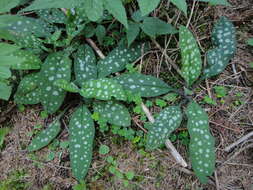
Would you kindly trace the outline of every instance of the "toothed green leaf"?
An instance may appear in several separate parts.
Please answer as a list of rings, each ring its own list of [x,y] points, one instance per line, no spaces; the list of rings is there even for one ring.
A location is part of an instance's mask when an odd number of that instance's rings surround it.
[[[139,94],[143,97],[153,97],[161,95],[166,93],[170,91],[172,88],[166,84],[166,83],[159,79],[155,77],[138,73],[130,73],[126,74],[123,74],[113,78],[113,79],[118,81],[118,83],[122,85],[125,90],[130,91],[134,94]]]
[[[127,108],[124,105],[114,101],[110,101],[106,102],[95,102],[93,106],[94,112],[98,112],[100,118],[113,125],[122,126],[130,126],[131,122],[131,118]]]
[[[65,91],[72,92],[76,93],[79,92],[79,88],[72,82],[69,82],[63,79],[59,79],[55,81],[54,84],[56,86],[65,90]]]
[[[147,15],[157,7],[160,1],[161,0],[138,0],[138,2],[142,15],[143,16]]]
[[[43,9],[41,10],[36,11],[36,12],[40,17],[42,19],[46,21],[46,22],[53,23],[65,23],[67,18],[66,19],[66,15],[63,13],[64,12],[58,9]]]
[[[83,5],[85,10],[85,12],[88,18],[92,21],[96,21],[100,18],[102,17],[104,8],[103,5],[103,1],[101,0],[85,0]]]
[[[156,116],[155,121],[150,127],[147,137],[146,148],[149,150],[153,150],[160,147],[160,146],[164,144],[166,140],[169,136],[171,132],[172,132],[180,126],[182,119],[182,115],[180,107],[176,106],[170,106],[161,111],[157,117]]]
[[[33,139],[31,143],[28,147],[28,151],[35,151],[40,149],[48,145],[59,133],[61,129],[61,125],[59,121],[60,120],[55,120],[54,122],[50,124],[47,128],[43,130],[34,138]]]
[[[212,34],[212,39],[214,46],[217,46],[213,49],[208,51],[207,54],[207,62],[208,64],[204,71],[204,75],[203,78],[206,78],[214,76],[222,72],[226,67],[227,66],[234,55],[236,51],[236,32],[234,27],[232,23],[225,17],[221,17],[217,23],[215,25]]]
[[[121,45],[110,52],[108,56],[106,56],[106,58],[98,62],[98,66],[99,78],[102,78],[107,76],[111,74],[112,73],[118,72],[124,70],[127,64],[131,63],[140,57],[142,53],[142,46],[139,44],[133,44],[132,46],[128,48],[124,45]],[[146,43],[143,49],[144,51],[143,53],[148,50],[147,44]]]
[[[40,69],[42,63],[40,59],[35,55],[32,53],[28,51],[23,50],[19,50],[10,54],[10,56],[16,57],[17,59],[21,59],[23,60],[22,63],[18,63],[14,64],[11,65],[11,68],[17,70],[33,70]]]
[[[83,85],[80,93],[83,97],[88,98],[95,98],[101,100],[111,100],[112,97],[116,98],[117,100],[121,100],[125,101],[126,100],[126,96],[124,91],[121,85],[116,82],[115,80],[106,78],[101,78],[103,79],[94,80],[90,80],[88,81]]]
[[[213,172],[215,167],[215,154],[214,139],[209,130],[208,120],[208,116],[204,110],[196,103],[195,102],[191,102],[187,107],[186,113],[188,119],[187,126],[190,136],[190,143],[189,147],[191,163],[192,163],[192,167],[196,175],[202,183],[207,183],[208,179],[207,177],[212,175]]]
[[[191,86],[198,78],[201,72],[202,64],[201,55],[196,41],[190,30],[183,26],[180,26],[179,35],[179,46],[181,50],[182,66],[182,74],[188,86]]]
[[[44,108],[47,112],[51,114],[57,111],[63,102],[66,94],[66,92],[62,89],[54,85],[54,82],[59,79],[63,79],[69,82],[71,77],[71,60],[66,56],[64,52],[56,52],[58,53],[53,53],[48,56],[45,61],[42,65],[41,71],[42,81],[40,82],[41,96],[41,102]]]
[[[76,81],[79,86],[83,86],[86,80],[95,79],[97,78],[97,73],[96,58],[94,53],[91,47],[87,45],[83,46],[78,47],[78,51],[75,55],[74,68]]]
[[[85,177],[89,169],[92,158],[93,143],[95,132],[95,130],[93,120],[89,111],[85,106],[81,106],[73,113],[70,120],[69,129],[69,135],[70,144],[69,142],[70,158],[70,162],[72,170],[74,177],[80,181]]]

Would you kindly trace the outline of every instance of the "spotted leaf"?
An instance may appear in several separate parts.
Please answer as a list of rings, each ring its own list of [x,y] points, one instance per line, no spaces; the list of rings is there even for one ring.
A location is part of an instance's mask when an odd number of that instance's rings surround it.
[[[64,12],[58,9],[42,9],[35,12],[39,15],[39,17],[47,22],[52,23],[65,23],[67,18],[66,19],[66,15],[63,13]]]
[[[48,56],[45,61],[42,65],[41,72],[42,80],[39,85],[41,90],[41,102],[45,110],[49,113],[53,113],[57,111],[63,102],[65,97],[66,93],[63,89],[58,87],[54,85],[54,82],[59,79],[63,79],[67,81],[68,82],[70,81],[71,73],[71,61],[68,57],[64,55],[64,52],[56,52],[58,53],[53,53]]]
[[[86,45],[78,48],[78,52],[75,55],[74,68],[76,81],[79,86],[80,86],[84,85],[85,81],[92,79],[97,79],[97,73],[96,58],[94,53],[91,47],[87,45]]]
[[[179,32],[179,46],[181,50],[182,66],[182,74],[188,86],[191,86],[196,80],[199,76],[201,72],[202,64],[201,55],[196,41],[190,30],[183,26],[181,26]]]
[[[138,73],[130,73],[126,74],[123,74],[116,77],[114,79],[118,81],[118,83],[122,85],[125,90],[130,91],[135,94],[139,94],[143,97],[153,97],[161,95],[166,93],[170,91],[172,88],[166,84],[166,83],[159,79],[155,77]]]
[[[191,102],[188,106],[186,112],[188,120],[187,125],[188,130],[191,138],[189,147],[191,163],[192,163],[192,167],[195,173],[199,179],[202,183],[207,183],[208,178],[207,177],[207,176],[211,176],[214,170],[215,166],[215,154],[214,139],[212,135],[210,134],[208,122],[208,116],[204,110],[196,103],[195,102]]]
[[[79,92],[79,88],[72,82],[69,82],[63,79],[59,79],[55,81],[54,84],[56,86],[65,90],[65,91],[72,92],[76,93]]]
[[[87,98],[95,98],[101,100],[111,100],[112,96],[113,97],[118,100],[126,100],[126,96],[124,91],[121,85],[119,84],[115,80],[106,78],[101,78],[103,79],[91,80],[87,81],[82,87],[80,94],[84,97]]]
[[[81,106],[73,113],[70,120],[69,129],[69,138],[70,142],[69,146],[70,154],[70,162],[73,174],[79,181],[83,180],[87,173],[92,159],[93,141],[94,140],[95,130],[93,120],[89,111],[85,106]]]
[[[31,143],[28,147],[28,151],[35,151],[40,149],[48,145],[59,133],[61,129],[61,125],[59,120],[55,120],[54,122],[49,125],[46,129],[42,131],[33,139]]]
[[[16,57],[18,59],[23,59],[23,62],[21,63],[17,63],[12,65],[11,68],[17,70],[29,70],[40,69],[42,63],[39,57],[38,57],[29,51],[25,50],[19,50],[10,54],[10,56]]]
[[[99,117],[101,117],[101,119],[113,125],[122,126],[130,126],[131,122],[131,118],[127,108],[124,105],[114,101],[109,101],[107,102],[95,102],[93,107],[94,111],[95,112],[99,113]]]
[[[129,48],[128,49],[125,45],[121,45],[110,52],[108,56],[104,59],[98,62],[98,70],[99,74],[98,75],[100,78],[105,77],[111,74],[112,73],[118,72],[124,70],[127,64],[131,63],[140,57],[142,53],[142,46],[139,44],[134,44]],[[148,49],[147,44],[143,47],[144,52]]]
[[[180,126],[182,119],[182,115],[180,107],[176,106],[170,106],[161,111],[157,117],[155,118],[155,122],[151,125],[149,130],[148,132],[146,146],[147,149],[152,150],[158,148],[165,143],[166,140],[169,136],[171,132],[172,132]]]
[[[14,97],[15,102],[19,104],[36,104],[40,103],[40,101],[41,91],[39,87],[40,77],[40,73],[32,73],[27,75],[20,81],[17,91]]]
[[[230,21],[225,17],[221,17],[217,23],[215,25],[212,34],[212,41],[215,47],[214,49],[208,51],[207,56],[207,61],[208,65],[205,69],[203,78],[206,78],[214,76],[222,72],[226,67],[229,63],[229,62],[233,57],[236,51],[236,32],[234,27],[231,21]]]

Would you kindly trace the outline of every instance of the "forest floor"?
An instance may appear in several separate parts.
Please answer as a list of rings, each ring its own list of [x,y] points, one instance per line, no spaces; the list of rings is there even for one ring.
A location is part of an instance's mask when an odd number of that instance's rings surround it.
[[[238,48],[235,56],[231,63],[223,73],[218,76],[208,80],[200,85],[200,89],[195,99],[203,102],[204,97],[208,95],[216,101],[216,105],[202,104],[209,115],[211,131],[216,140],[216,168],[214,176],[209,179],[208,185],[201,185],[197,179],[192,173],[190,168],[185,169],[177,164],[165,147],[159,151],[149,152],[127,140],[117,137],[110,133],[105,135],[101,133],[96,139],[93,161],[87,177],[86,183],[91,190],[137,189],[150,190],[169,190],[204,189],[211,190],[215,189],[222,190],[253,190],[253,139],[248,139],[226,153],[225,148],[240,138],[251,132],[253,128],[253,69],[247,64],[253,61],[253,49],[246,44],[246,40],[253,35],[253,0],[231,0],[232,7],[208,7],[202,8],[197,2],[190,27],[199,40],[203,51],[206,46],[206,41],[210,39],[210,32],[214,22],[221,16],[227,16],[235,25],[237,30]],[[0,115],[0,127],[12,127],[5,139],[4,147],[0,155],[0,180],[16,184],[16,189],[48,189],[65,190],[70,189],[76,182],[71,176],[68,152],[64,146],[47,147],[33,154],[28,153],[25,149],[30,142],[35,131],[40,130],[33,127],[43,125],[48,121],[41,118],[40,113],[43,109],[39,106],[28,106],[22,112],[10,103]],[[163,62],[161,52],[155,51],[155,53],[146,56],[146,62],[143,72],[156,76],[171,72],[169,67],[157,63]],[[111,171],[114,165],[105,160],[105,155],[99,154],[98,148],[101,143],[110,147],[108,155],[117,162],[117,168],[122,175],[130,171],[134,171],[134,179],[129,179]],[[189,164],[187,148],[181,140],[174,140],[174,145]],[[62,141],[67,140],[67,128],[58,139]],[[183,130],[184,126],[175,132],[176,137]],[[222,87],[218,91],[213,90],[215,86]],[[208,30],[201,30],[203,24]],[[133,124],[133,128],[139,128]],[[155,112],[155,108],[150,111]]]

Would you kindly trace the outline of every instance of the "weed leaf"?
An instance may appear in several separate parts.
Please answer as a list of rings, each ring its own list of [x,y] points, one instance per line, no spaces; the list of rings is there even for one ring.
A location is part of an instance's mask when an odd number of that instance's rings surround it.
[[[93,142],[95,133],[95,130],[93,120],[89,111],[85,106],[81,106],[73,113],[70,120],[69,129],[69,138],[70,142],[69,144],[70,158],[70,162],[73,174],[79,181],[83,180],[83,179],[86,175],[90,166],[90,163],[92,159]]]
[[[179,9],[184,12],[185,15],[187,15],[187,5],[186,0],[171,0],[172,3]]]
[[[129,27],[127,31],[126,30],[127,35],[128,45],[129,47],[132,43],[137,37],[140,31],[140,27],[139,23],[131,22],[129,22]]]
[[[138,2],[142,15],[143,16],[147,15],[157,7],[160,1],[161,0],[138,0]]]
[[[85,12],[88,18],[92,21],[96,21],[100,18],[102,17],[104,8],[103,5],[103,1],[101,0],[85,0],[83,5],[85,10]]]
[[[190,146],[189,144],[190,157],[193,169],[195,173],[199,179],[202,183],[207,183],[208,178],[207,177],[207,176],[211,176],[214,170],[215,166],[215,154],[214,139],[212,135],[210,134],[208,122],[208,116],[204,110],[196,103],[195,102],[191,102],[187,107],[186,113],[188,119],[187,126],[190,136]]]
[[[176,106],[170,106],[161,111],[157,117],[155,118],[155,122],[151,125],[149,130],[147,136],[146,148],[149,150],[153,150],[160,147],[160,146],[164,144],[166,140],[169,136],[171,132],[172,132],[180,126],[182,119],[182,115],[180,107]]]

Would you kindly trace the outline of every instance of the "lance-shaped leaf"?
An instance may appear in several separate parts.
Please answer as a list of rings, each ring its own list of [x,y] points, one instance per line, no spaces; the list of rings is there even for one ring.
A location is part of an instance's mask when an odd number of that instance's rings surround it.
[[[87,173],[92,159],[93,141],[94,140],[95,130],[93,120],[89,111],[85,106],[81,106],[73,113],[70,120],[69,129],[69,138],[70,142],[69,146],[70,154],[70,161],[73,174],[79,181],[83,180]]]
[[[0,80],[0,99],[6,100],[6,101],[10,98],[12,90],[12,87],[8,85],[4,82],[1,82]]]
[[[55,81],[54,84],[56,86],[65,90],[65,91],[72,92],[76,93],[79,92],[79,88],[72,82],[69,82],[63,79],[59,79]]]
[[[95,102],[93,106],[94,112],[98,112],[99,113],[99,117],[101,117],[101,119],[113,125],[122,126],[130,126],[131,122],[131,118],[127,108],[124,105],[114,101],[109,101],[107,102]]]
[[[198,0],[196,1],[207,2],[211,4],[209,5],[218,5],[231,6],[231,4],[226,0]]]
[[[212,41],[215,47],[214,49],[208,51],[207,56],[207,61],[208,65],[205,69],[203,78],[211,77],[216,75],[222,72],[226,67],[227,66],[234,55],[236,51],[236,32],[234,27],[231,21],[230,21],[225,17],[221,17],[215,25],[212,34]]]
[[[16,51],[19,49],[20,49],[20,47],[13,45],[12,45],[5,43],[0,43],[0,55],[7,55]]]
[[[12,64],[11,67],[12,69],[19,70],[29,70],[40,69],[42,63],[40,59],[35,55],[29,51],[23,50],[17,50],[9,55],[15,57],[19,59],[23,59],[23,62],[21,63]]]
[[[158,78],[152,76],[140,74],[141,73],[126,73],[128,74],[123,74],[118,76],[114,78],[113,79],[117,80],[119,84],[121,84],[125,90],[130,91],[135,94],[139,94],[143,97],[153,97],[161,95],[166,93],[173,89],[164,82]]]
[[[104,9],[103,5],[103,1],[101,0],[85,0],[83,5],[87,16],[91,21],[96,21],[100,18],[102,17]]]
[[[54,85],[54,82],[59,79],[63,79],[69,82],[70,81],[71,73],[71,61],[65,54],[64,56],[64,52],[56,52],[58,53],[53,53],[48,56],[45,61],[43,65],[42,63],[41,76],[40,88],[41,90],[41,102],[44,108],[48,113],[52,113],[56,112],[63,102],[65,97],[66,93],[63,89],[58,87]]]
[[[29,34],[21,33],[10,32],[10,35],[12,35],[12,39],[11,40],[17,45],[24,48],[41,49],[39,48],[43,47],[42,40],[34,35],[33,34]]]
[[[75,54],[74,69],[75,73],[75,77],[76,81],[79,86],[83,86],[85,82],[86,81],[92,79],[97,79],[97,73],[96,58],[94,53],[91,47],[87,45],[86,45],[78,48],[78,52]]]
[[[153,1],[147,0],[138,0],[138,3],[143,17],[144,16],[148,14],[155,9],[158,5],[160,1],[161,0],[151,0]]]
[[[158,148],[165,143],[166,140],[169,136],[171,132],[172,132],[180,126],[182,119],[182,115],[181,110],[179,106],[170,106],[161,111],[157,117],[155,119],[155,123],[151,124],[150,128],[148,132],[146,146],[147,149],[152,150]]]
[[[101,100],[111,100],[112,96],[113,97],[118,100],[122,100],[125,101],[126,99],[126,95],[121,85],[116,81],[112,79],[105,78],[101,78],[103,79],[91,80],[87,81],[82,87],[81,91],[80,92],[81,95],[86,98],[95,98]]]
[[[27,75],[20,81],[17,91],[14,97],[15,102],[19,104],[37,104],[40,102],[41,92],[40,88],[39,87],[40,77],[40,73],[32,73]]]
[[[11,9],[17,6],[18,4],[19,6],[20,1],[18,0],[1,0],[0,3],[0,13],[9,12],[10,10]]]
[[[52,29],[50,25],[44,21],[40,19],[37,19],[29,17],[14,15],[1,15],[0,18],[0,28],[6,29],[12,31],[16,33],[21,33],[30,34],[32,33],[37,36],[41,37],[45,37],[49,36]]]
[[[214,139],[212,135],[210,134],[208,122],[208,116],[204,110],[196,103],[195,102],[191,102],[188,106],[186,112],[188,120],[187,125],[188,131],[189,129],[190,138],[191,138],[189,147],[191,163],[192,163],[192,167],[195,173],[199,179],[202,183],[207,183],[208,178],[207,177],[207,176],[211,176],[214,170],[215,166],[215,154]]]
[[[140,57],[142,53],[142,46],[139,44],[133,44],[132,46],[128,48],[124,45],[121,45],[110,52],[108,56],[104,59],[100,61],[99,60],[98,66],[99,78],[105,77],[111,74],[112,73],[118,72],[124,70],[127,64],[130,63],[131,63]],[[145,44],[143,48],[143,53],[148,49],[147,44]]]
[[[66,19],[66,15],[63,13],[64,12],[58,9],[43,9],[41,10],[36,11],[36,12],[40,17],[42,19],[46,21],[46,22],[53,23],[65,23],[67,18]]]
[[[179,46],[181,50],[182,66],[182,74],[188,86],[191,86],[196,80],[199,76],[201,72],[202,64],[201,55],[196,41],[193,35],[190,31],[190,30],[183,26],[181,26],[179,32]]]
[[[57,119],[52,123],[45,129],[38,134],[32,141],[30,145],[28,147],[28,151],[35,151],[40,149],[48,145],[59,133],[61,129],[61,125],[59,120]]]

